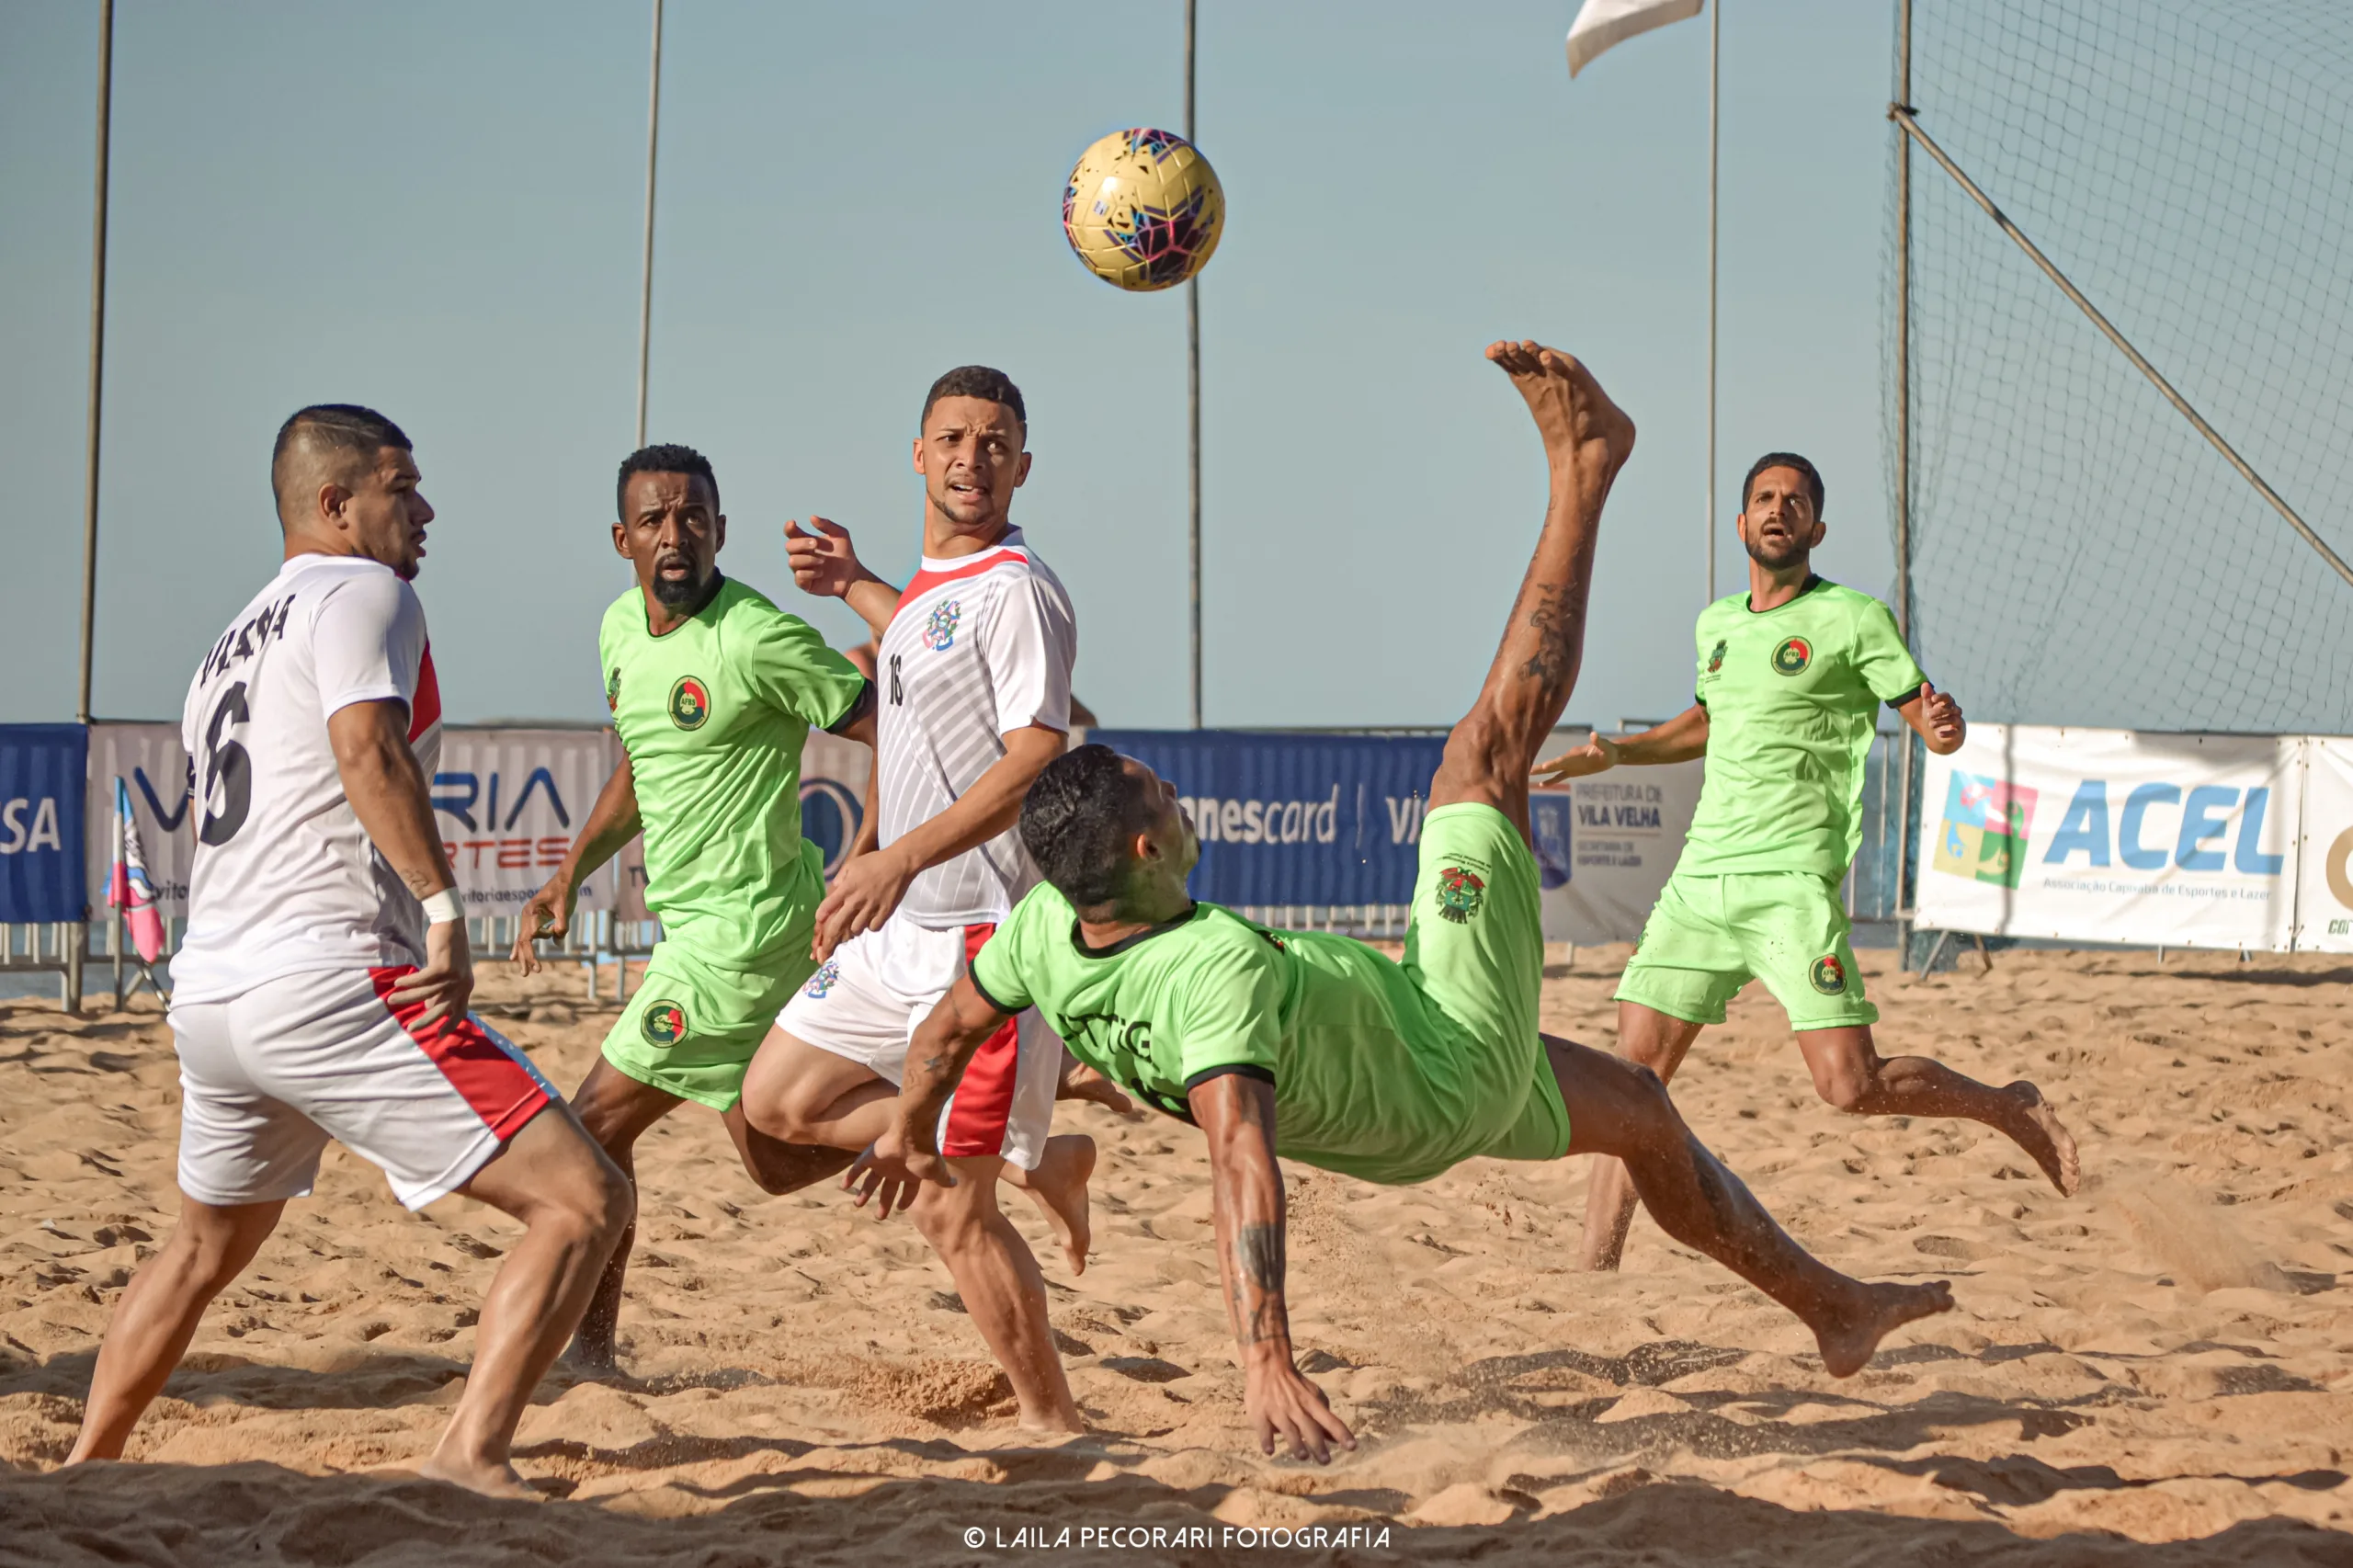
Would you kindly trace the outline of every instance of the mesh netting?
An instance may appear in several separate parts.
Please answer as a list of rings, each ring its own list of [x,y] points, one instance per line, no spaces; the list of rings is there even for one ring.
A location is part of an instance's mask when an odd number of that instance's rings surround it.
[[[1925,153],[1915,147],[1911,170],[1915,640],[1926,664],[1979,719],[2139,728],[2343,733],[2353,729],[2353,592]],[[2353,407],[2347,395],[2353,297],[2353,167],[2345,155],[2353,107],[2353,4],[2338,0],[1915,0],[1912,102],[1928,133],[2340,555],[2353,555]]]

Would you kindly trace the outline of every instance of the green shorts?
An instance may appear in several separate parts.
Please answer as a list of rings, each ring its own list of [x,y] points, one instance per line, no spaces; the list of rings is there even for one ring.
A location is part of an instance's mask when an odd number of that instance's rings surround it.
[[[816,968],[801,946],[788,947],[759,971],[745,971],[707,961],[674,937],[657,942],[638,987],[602,1046],[604,1059],[626,1075],[673,1095],[724,1111],[737,1104],[748,1064],[787,1001]]]
[[[1461,1032],[1444,1043],[1465,1114],[1461,1156],[1548,1161],[1564,1154],[1571,1138],[1567,1111],[1538,1031],[1543,955],[1538,868],[1529,844],[1503,812],[1482,803],[1455,803],[1431,810],[1422,827],[1417,876],[1402,965],[1415,986]]]
[[[1685,1021],[1705,1025],[1724,1022],[1727,1003],[1753,978],[1761,980],[1782,1006],[1794,1031],[1871,1025],[1879,1015],[1868,1000],[1849,941],[1851,924],[1841,905],[1836,881],[1811,872],[1784,871],[1672,877],[1658,899],[1615,996]]]

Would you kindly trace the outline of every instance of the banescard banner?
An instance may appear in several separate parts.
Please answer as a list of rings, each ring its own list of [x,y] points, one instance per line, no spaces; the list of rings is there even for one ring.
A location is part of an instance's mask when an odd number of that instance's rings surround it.
[[[2054,939],[2286,950],[2295,937],[2306,742],[2297,737],[2161,733],[1978,723],[1958,754],[1927,759],[1920,811],[1917,921],[1922,927]]]
[[[2296,946],[2302,949],[2353,953],[2353,740],[2338,737],[2314,737],[2305,743],[2305,800],[2300,843]]]
[[[90,888],[105,888],[103,872],[95,881],[87,875],[85,856],[85,785],[87,734],[78,724],[0,724],[0,923],[72,922],[83,919]]]

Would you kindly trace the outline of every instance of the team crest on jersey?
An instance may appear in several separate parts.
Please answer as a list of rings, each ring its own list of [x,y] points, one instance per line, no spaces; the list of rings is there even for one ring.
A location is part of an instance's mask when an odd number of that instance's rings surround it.
[[[828,959],[813,974],[805,985],[804,994],[813,1000],[823,1000],[837,983],[839,976],[839,964],[836,959]]]
[[[621,677],[621,668],[616,665],[608,674],[606,693],[609,710],[617,711]]]
[[[921,641],[926,648],[934,651],[944,651],[952,646],[961,619],[961,602],[951,598],[936,607],[926,620],[921,633]]]
[[[674,685],[669,698],[668,710],[674,724],[682,730],[690,731],[700,728],[708,720],[711,706],[708,689],[702,682],[693,676],[683,676]]]
[[[1437,894],[1438,912],[1443,918],[1459,925],[1466,924],[1476,915],[1483,901],[1485,884],[1483,879],[1469,869],[1459,867],[1446,867],[1440,871]]]
[[[655,1001],[646,1007],[641,1018],[641,1032],[646,1043],[660,1048],[673,1047],[684,1040],[688,1032],[688,1019],[681,1005],[667,1001]]]
[[[1813,652],[1809,642],[1802,637],[1790,637],[1778,645],[1771,657],[1772,667],[1778,674],[1793,676],[1802,673],[1810,665]]]
[[[1836,955],[1832,954],[1818,959],[1812,964],[1809,976],[1811,983],[1817,992],[1828,995],[1842,994],[1847,988],[1847,979],[1844,966]]]
[[[1727,642],[1721,639],[1714,646],[1708,658],[1705,667],[1705,674],[1711,675],[1718,674],[1727,653]]]

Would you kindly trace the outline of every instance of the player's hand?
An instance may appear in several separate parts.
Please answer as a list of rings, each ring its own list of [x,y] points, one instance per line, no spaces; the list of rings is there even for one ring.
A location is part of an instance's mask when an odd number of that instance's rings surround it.
[[[511,956],[526,976],[538,972],[540,966],[533,945],[536,940],[560,941],[567,935],[575,900],[575,891],[560,872],[522,905],[517,919],[517,933]]]
[[[1128,1119],[1142,1120],[1144,1115],[1118,1084],[1068,1053],[1065,1048],[1065,1067],[1057,1087],[1056,1100],[1086,1100],[1098,1104]]]
[[[1620,758],[1619,744],[1596,733],[1586,744],[1537,764],[1533,774],[1537,782],[1555,783],[1599,773],[1618,765]]]
[[[1928,730],[1928,736],[1942,756],[1959,748],[1965,737],[1965,722],[1961,707],[1951,696],[1936,691],[1931,682],[1924,681],[1921,688],[1922,718]]]
[[[388,1001],[397,1009],[422,999],[426,1006],[407,1027],[414,1032],[438,1020],[463,1020],[475,983],[465,920],[429,924],[426,940],[426,962],[394,983],[388,992]]]
[[[863,1207],[875,1199],[877,1220],[885,1219],[895,1210],[908,1208],[923,1182],[949,1187],[958,1184],[952,1169],[935,1149],[915,1149],[915,1142],[930,1141],[910,1138],[901,1125],[895,1123],[856,1158],[844,1177],[843,1187],[853,1194],[853,1206]]]
[[[857,935],[881,927],[899,903],[920,868],[891,848],[881,848],[847,861],[836,874],[815,915],[812,958],[823,963],[842,944]]]
[[[1322,1391],[1296,1369],[1287,1346],[1254,1346],[1245,1375],[1245,1405],[1262,1453],[1276,1454],[1279,1441],[1289,1457],[1329,1464],[1333,1446],[1352,1450],[1358,1445],[1349,1428],[1333,1413]]]
[[[797,519],[788,521],[784,530],[790,564],[797,585],[803,591],[817,597],[844,597],[856,584],[870,575],[858,561],[848,530],[828,519],[812,515],[809,530],[804,530]]]

